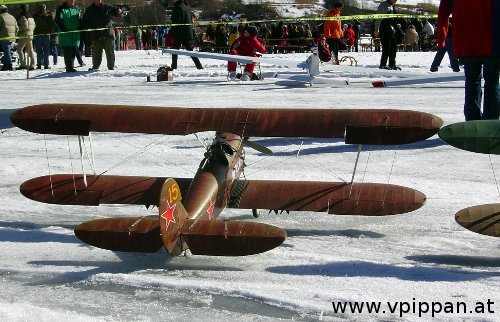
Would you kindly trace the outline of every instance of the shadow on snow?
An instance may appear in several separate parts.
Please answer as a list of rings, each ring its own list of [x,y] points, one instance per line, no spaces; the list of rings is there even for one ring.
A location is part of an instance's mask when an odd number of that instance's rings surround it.
[[[453,265],[471,267],[500,267],[500,258],[496,257],[467,256],[461,255],[448,255],[419,255],[407,256],[406,259],[422,263],[429,263],[443,265]]]
[[[50,242],[65,243],[82,243],[74,235],[70,235],[44,230],[44,228],[53,227],[60,227],[69,229],[73,229],[73,227],[64,227],[61,225],[56,224],[52,225],[39,225],[27,222],[0,222],[0,242],[38,243]]]
[[[267,271],[280,274],[305,275],[312,275],[336,277],[377,277],[384,278],[393,277],[401,280],[431,282],[446,281],[452,282],[455,281],[470,281],[500,276],[500,272],[484,272],[460,270],[454,270],[431,267],[423,267],[419,266],[405,267],[388,264],[377,263],[362,261],[348,261],[346,262],[335,262],[320,264],[315,264],[291,266],[279,266],[267,268]]]

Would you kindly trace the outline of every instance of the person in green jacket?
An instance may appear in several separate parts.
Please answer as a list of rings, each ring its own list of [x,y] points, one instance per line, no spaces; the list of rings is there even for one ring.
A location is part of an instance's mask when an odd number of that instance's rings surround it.
[[[66,0],[63,4],[57,8],[56,13],[55,21],[57,25],[62,33],[59,36],[59,44],[63,49],[66,72],[75,72],[74,63],[80,40],[80,32],[78,31],[80,27],[80,18],[81,14],[79,9],[75,5],[75,0]]]

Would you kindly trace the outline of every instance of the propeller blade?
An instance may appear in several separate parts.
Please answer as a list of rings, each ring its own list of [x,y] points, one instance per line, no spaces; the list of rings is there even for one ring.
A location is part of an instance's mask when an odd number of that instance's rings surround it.
[[[271,154],[274,152],[268,148],[253,141],[251,141],[246,138],[243,141],[244,146],[246,146],[264,154]]]

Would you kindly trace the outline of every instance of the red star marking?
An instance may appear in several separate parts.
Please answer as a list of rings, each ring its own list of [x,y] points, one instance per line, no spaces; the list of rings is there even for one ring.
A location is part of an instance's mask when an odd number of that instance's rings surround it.
[[[213,219],[214,203],[213,204],[212,200],[210,200],[210,205],[207,210],[207,212],[209,216],[210,221],[212,219]]]
[[[175,223],[176,223],[175,216],[174,218],[174,213],[176,206],[176,204],[173,205],[173,207],[171,207],[167,200],[167,206],[166,210],[161,216],[161,218],[165,219],[165,222],[166,226],[165,230],[167,230],[170,222]]]

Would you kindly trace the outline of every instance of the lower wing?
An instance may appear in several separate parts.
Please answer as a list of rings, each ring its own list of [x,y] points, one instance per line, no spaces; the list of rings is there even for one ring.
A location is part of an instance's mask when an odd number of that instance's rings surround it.
[[[426,197],[423,193],[410,188],[389,184],[367,183],[317,182],[257,180],[236,180],[233,184],[228,202],[228,207],[246,209],[265,209],[279,211],[301,211],[326,212],[330,214],[349,215],[363,215],[378,216],[398,214],[414,211],[422,206],[426,202]],[[84,183],[82,175],[59,174],[50,176],[43,176],[29,180],[22,184],[20,189],[23,195],[30,199],[46,203],[72,205],[87,205],[96,206],[102,204],[120,204],[157,205],[162,185],[166,178],[158,177],[116,176],[87,176],[87,187]],[[182,194],[186,194],[192,179],[188,178],[176,178]]]

